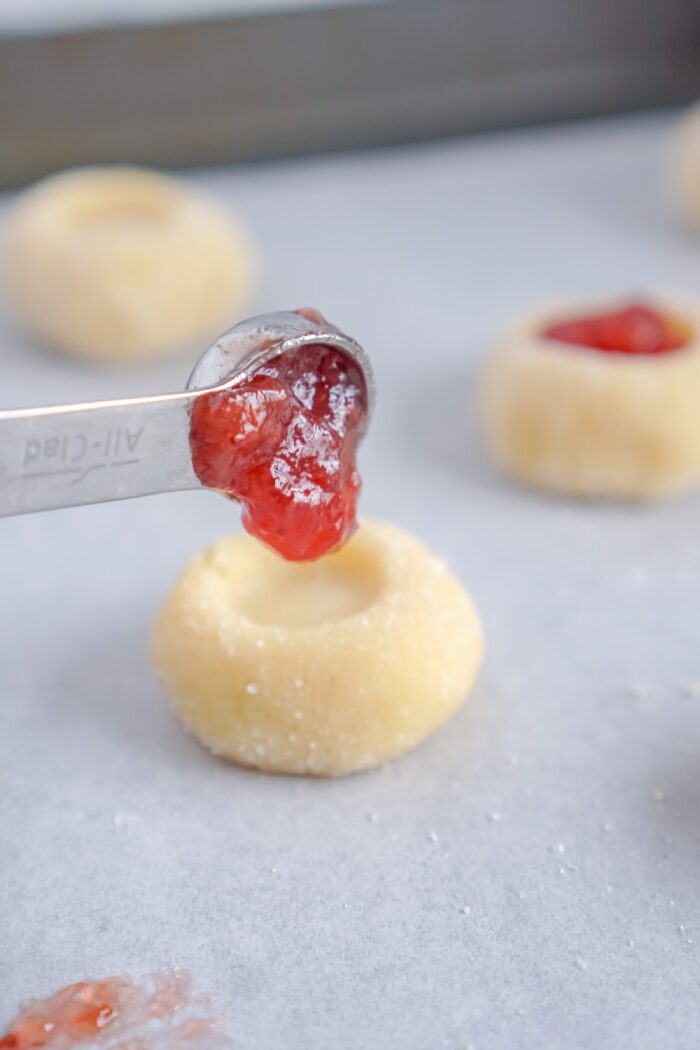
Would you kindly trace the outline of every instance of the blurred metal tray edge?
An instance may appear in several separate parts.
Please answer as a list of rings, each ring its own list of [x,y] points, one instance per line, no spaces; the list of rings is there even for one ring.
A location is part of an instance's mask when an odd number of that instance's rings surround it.
[[[696,0],[591,0],[586,4],[553,0],[385,0],[364,5],[304,8],[205,20],[0,38],[0,186],[10,187],[71,164],[124,161],[171,166],[248,161],[314,152],[410,142],[486,129],[684,103],[700,96],[700,16]]]

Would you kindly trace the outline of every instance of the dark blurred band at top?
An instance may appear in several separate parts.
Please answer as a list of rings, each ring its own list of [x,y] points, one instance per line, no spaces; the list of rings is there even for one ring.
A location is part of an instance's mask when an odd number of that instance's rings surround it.
[[[233,162],[429,139],[487,129],[685,103],[700,97],[700,22],[696,0],[590,0],[585,4],[568,0],[384,0],[365,4],[304,8],[170,23],[0,37],[0,186],[9,187],[73,164],[120,161],[171,166]]]

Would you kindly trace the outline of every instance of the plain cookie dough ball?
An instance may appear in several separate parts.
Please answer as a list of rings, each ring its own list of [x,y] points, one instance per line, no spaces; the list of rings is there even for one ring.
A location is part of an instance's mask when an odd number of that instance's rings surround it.
[[[544,338],[541,334],[555,320],[618,307],[617,303],[592,304],[570,303],[541,309],[516,323],[503,335],[488,358],[483,379],[483,415],[488,443],[497,462],[516,478],[541,489],[583,497],[638,499],[672,494],[700,482],[700,309],[699,303],[661,294],[646,299],[657,311],[685,327],[689,340],[682,348],[649,356],[604,352]]]
[[[681,118],[675,130],[671,161],[671,176],[672,188],[679,212],[690,226],[700,229],[700,104],[696,104]]]
[[[462,703],[475,680],[483,649],[481,625],[471,599],[441,560],[410,535],[386,523],[365,522],[352,540],[339,551],[315,563],[289,564],[245,534],[224,539],[196,556],[184,570],[159,615],[154,628],[152,651],[157,672],[185,725],[212,753],[267,771],[335,776],[375,767],[413,747],[444,723]]]
[[[21,195],[9,214],[5,245],[5,277],[10,305],[27,328],[41,340],[69,354],[95,359],[126,360],[157,354],[201,339],[205,343],[238,320],[252,283],[253,261],[248,238],[229,213],[183,182],[152,171],[126,167],[76,169],[46,179]]]

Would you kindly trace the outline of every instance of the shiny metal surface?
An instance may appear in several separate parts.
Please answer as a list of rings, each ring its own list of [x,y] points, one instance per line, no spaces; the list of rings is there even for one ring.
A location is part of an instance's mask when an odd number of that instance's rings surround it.
[[[358,362],[365,377],[369,419],[374,399],[373,373],[367,355],[356,342],[325,321],[310,319],[292,312],[278,312],[251,318],[230,329],[205,351],[190,377],[186,392],[160,396],[47,407],[0,411],[0,517],[202,487],[192,468],[189,441],[189,413],[196,398],[246,381],[252,373],[271,358],[309,343],[321,342],[334,346]]]

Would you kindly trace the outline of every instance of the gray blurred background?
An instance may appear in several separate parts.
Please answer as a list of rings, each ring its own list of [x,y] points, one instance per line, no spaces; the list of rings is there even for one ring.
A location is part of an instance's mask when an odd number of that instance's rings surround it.
[[[700,13],[696,0],[590,0],[586,5],[569,0],[233,0],[128,0],[117,5],[93,0],[25,0],[20,4],[5,0],[0,6],[0,185],[9,187],[70,164],[124,160],[165,165],[209,164],[429,139],[483,129],[685,103],[700,96]]]

